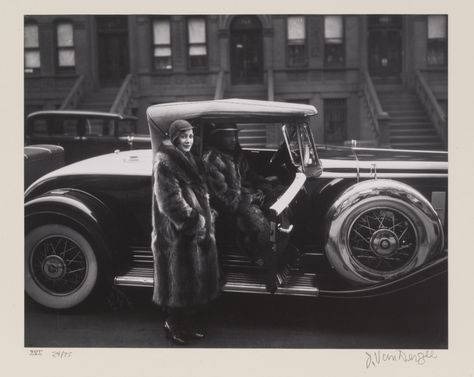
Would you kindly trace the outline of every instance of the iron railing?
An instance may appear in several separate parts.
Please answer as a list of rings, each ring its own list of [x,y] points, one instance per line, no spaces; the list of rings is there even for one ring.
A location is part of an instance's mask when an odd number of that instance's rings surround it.
[[[442,140],[444,146],[448,145],[447,144],[447,122],[446,115],[433,93],[433,92],[420,71],[417,69],[415,76],[415,81],[414,83],[416,92],[424,107],[431,121]]]
[[[390,147],[389,130],[388,124],[390,117],[388,113],[384,111],[380,103],[378,96],[368,72],[364,71],[364,78],[362,82],[362,96],[365,102],[368,118],[371,126],[376,136],[378,146],[383,147]]]

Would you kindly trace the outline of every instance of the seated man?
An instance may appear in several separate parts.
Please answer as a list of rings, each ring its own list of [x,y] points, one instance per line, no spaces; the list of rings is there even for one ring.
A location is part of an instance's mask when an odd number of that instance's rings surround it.
[[[266,286],[268,291],[272,293],[276,291],[276,258],[273,254],[270,238],[270,225],[259,206],[264,202],[264,196],[261,190],[252,186],[252,181],[261,181],[263,178],[256,175],[250,171],[247,161],[243,155],[237,139],[238,130],[235,124],[219,124],[212,127],[208,139],[208,147],[203,156],[207,174],[207,180],[211,197],[211,203],[220,215],[235,221],[235,225],[243,236],[240,240],[240,245],[255,263],[266,266]]]

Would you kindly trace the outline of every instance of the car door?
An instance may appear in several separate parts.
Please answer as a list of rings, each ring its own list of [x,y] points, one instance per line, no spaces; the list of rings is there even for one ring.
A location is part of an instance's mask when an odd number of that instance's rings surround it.
[[[284,256],[293,227],[289,214],[291,205],[303,187],[307,177],[316,177],[320,175],[322,170],[320,161],[318,157],[311,131],[307,123],[298,124],[287,124],[283,126],[283,134],[290,159],[296,170],[293,180],[286,190],[270,208],[271,235],[270,236],[274,253],[279,258]]]

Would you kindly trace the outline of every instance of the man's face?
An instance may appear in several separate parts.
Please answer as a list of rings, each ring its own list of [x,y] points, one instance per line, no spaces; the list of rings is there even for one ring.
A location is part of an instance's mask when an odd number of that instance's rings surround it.
[[[221,149],[228,151],[233,151],[236,149],[238,140],[237,139],[237,132],[233,131],[221,131],[223,132],[219,132],[218,140],[219,146]]]

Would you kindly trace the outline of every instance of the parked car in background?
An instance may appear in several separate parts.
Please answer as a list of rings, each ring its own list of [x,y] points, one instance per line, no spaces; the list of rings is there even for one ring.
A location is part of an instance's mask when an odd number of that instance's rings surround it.
[[[230,121],[246,127],[272,127],[283,135],[280,148],[243,148],[250,165],[259,174],[277,179],[286,189],[269,208],[268,214],[271,225],[270,237],[277,259],[278,286],[275,295],[291,295],[348,298],[382,295],[407,288],[447,272],[447,153],[350,147],[332,147],[315,144],[309,122],[318,112],[310,105],[250,100],[228,99],[222,100],[152,105],[147,111],[153,150],[138,150],[103,155],[67,166],[46,175],[29,187],[25,193],[25,285],[27,294],[43,306],[58,309],[72,308],[99,296],[107,285],[153,287],[153,259],[151,249],[152,167],[154,153],[167,134],[170,123],[177,119],[186,119],[194,125],[195,141],[192,152],[199,157],[203,153],[210,124]],[[216,237],[225,276],[224,291],[267,294],[263,268],[253,263],[240,247],[236,230],[217,218]]]
[[[62,146],[65,151],[65,163],[68,164],[91,157],[117,150],[125,150],[145,148],[150,148],[150,139],[148,135],[137,135],[137,118],[114,113],[90,111],[69,110],[61,111],[50,110],[52,111],[40,111],[29,114],[26,119],[25,134],[25,145],[42,144],[54,144]]]
[[[24,189],[25,189],[40,177],[53,170],[59,169],[65,165],[64,158],[64,150],[61,146],[44,144],[37,144],[39,145],[25,146],[24,149]]]

